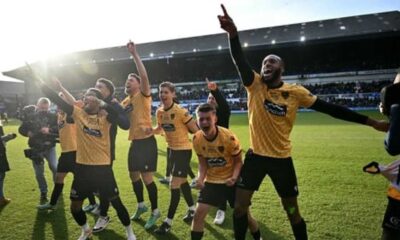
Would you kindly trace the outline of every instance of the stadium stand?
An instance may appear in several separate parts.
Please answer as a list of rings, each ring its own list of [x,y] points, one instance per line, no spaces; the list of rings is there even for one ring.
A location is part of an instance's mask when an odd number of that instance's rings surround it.
[[[270,53],[278,54],[283,58],[287,66],[284,75],[285,82],[303,84],[317,95],[325,99],[348,106],[358,106],[377,107],[377,93],[388,79],[392,79],[400,61],[400,55],[392,53],[400,52],[400,11],[387,12],[285,25],[246,30],[239,33],[242,43],[246,44],[245,52],[250,62],[256,69],[263,57]],[[238,82],[239,77],[230,59],[225,33],[138,44],[138,51],[144,60],[152,86],[153,97],[157,106],[157,85],[163,81],[170,81],[176,84],[180,99],[186,104],[194,106],[205,99],[207,95],[204,82],[205,77],[217,82],[224,90],[234,109],[242,110],[246,108],[246,96],[242,86]],[[66,88],[73,90],[77,93],[81,90],[94,85],[97,78],[104,77],[110,79],[118,86],[117,95],[118,99],[123,99],[123,86],[128,73],[136,71],[125,46],[114,47],[71,53],[31,65],[43,76],[56,75]],[[3,74],[26,81],[25,103],[30,103],[38,97],[39,91],[29,80],[31,76],[26,67],[21,67]]]

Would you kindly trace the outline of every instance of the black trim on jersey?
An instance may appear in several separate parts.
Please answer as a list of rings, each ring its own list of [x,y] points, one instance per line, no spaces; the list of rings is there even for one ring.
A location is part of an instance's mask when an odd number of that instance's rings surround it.
[[[144,94],[141,90],[140,93],[145,97],[151,97],[151,94],[149,95]]]
[[[171,109],[173,109],[171,108],[175,105],[174,102],[173,102],[171,106],[166,109],[164,107],[164,111],[169,111]]]
[[[203,137],[204,137],[206,141],[211,142],[213,142],[218,136],[219,130],[218,132],[218,127],[216,127],[216,136],[215,134],[214,138],[210,139],[211,140],[207,139],[207,138],[203,133]]]
[[[189,120],[184,123],[185,125],[189,123],[193,118],[192,116]]]
[[[275,86],[272,87],[268,86],[268,89],[277,89],[283,86],[284,82],[282,80],[279,85]]]

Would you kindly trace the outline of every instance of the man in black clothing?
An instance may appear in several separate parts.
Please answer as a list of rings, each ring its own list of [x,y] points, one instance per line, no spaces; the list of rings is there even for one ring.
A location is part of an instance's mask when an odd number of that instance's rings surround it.
[[[53,175],[53,181],[55,181],[57,166],[56,147],[55,149],[56,139],[58,136],[58,131],[57,118],[56,114],[50,112],[50,100],[47,98],[40,98],[37,102],[35,111],[24,119],[19,129],[19,133],[24,136],[29,138],[28,140],[29,150],[25,150],[25,155],[32,160],[32,164],[34,169],[40,192],[40,204],[43,204],[47,202],[47,195],[48,189],[46,180],[44,176],[44,157],[47,161]]]
[[[245,239],[248,223],[247,215],[253,194],[259,188],[266,174],[270,176],[279,195],[292,227],[295,239],[308,239],[307,235],[306,224],[301,216],[297,202],[298,191],[297,180],[291,156],[291,146],[289,138],[294,122],[298,107],[304,107],[328,114],[336,118],[370,126],[381,131],[387,131],[388,123],[374,120],[343,107],[329,103],[319,99],[302,86],[284,83],[282,79],[282,74],[284,70],[284,62],[279,56],[271,54],[264,58],[260,73],[254,71],[243,54],[235,24],[222,4],[223,15],[218,16],[221,28],[227,32],[229,37],[231,55],[248,94],[249,123],[251,148],[247,153],[241,172],[240,180],[237,184],[234,215],[234,223],[235,239]]]
[[[217,113],[217,125],[225,128],[229,128],[229,123],[231,112],[229,105],[226,99],[220,91],[216,83],[214,82],[210,82],[206,77],[207,87],[210,91],[210,93],[206,102],[216,107]]]

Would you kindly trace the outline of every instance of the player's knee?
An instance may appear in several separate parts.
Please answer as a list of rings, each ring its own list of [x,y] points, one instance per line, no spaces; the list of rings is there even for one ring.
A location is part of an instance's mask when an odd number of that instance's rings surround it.
[[[140,178],[140,173],[138,172],[130,172],[130,177],[132,182],[135,182],[139,180]]]
[[[142,178],[143,181],[145,185],[147,185],[153,182],[153,174],[148,172],[144,173],[141,174]]]
[[[180,180],[176,178],[172,178],[171,182],[170,183],[170,189],[179,189],[181,184],[181,181]]]

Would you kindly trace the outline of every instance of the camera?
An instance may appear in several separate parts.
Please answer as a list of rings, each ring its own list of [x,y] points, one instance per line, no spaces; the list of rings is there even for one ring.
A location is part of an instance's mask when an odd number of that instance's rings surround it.
[[[12,134],[8,134],[0,137],[1,138],[1,142],[2,141],[5,143],[16,138],[18,136],[14,133],[10,133]]]
[[[42,156],[40,156],[40,154],[36,151],[38,150],[30,149],[25,149],[24,152],[25,157],[37,163],[41,163],[45,161],[44,160]]]

